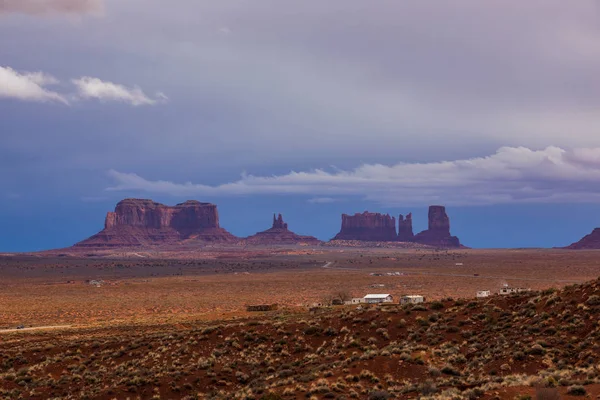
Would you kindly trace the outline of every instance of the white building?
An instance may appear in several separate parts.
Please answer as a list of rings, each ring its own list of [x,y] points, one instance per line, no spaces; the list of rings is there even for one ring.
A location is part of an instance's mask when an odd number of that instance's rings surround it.
[[[402,296],[400,300],[400,304],[404,305],[405,304],[414,304],[423,303],[425,299],[424,298],[423,296],[419,295],[405,295],[407,296]]]
[[[488,290],[480,290],[482,291],[477,291],[476,297],[479,298],[485,298],[490,296],[491,294],[492,293]]]
[[[389,294],[367,294],[364,298],[364,302],[367,303],[373,304],[374,303],[388,303],[393,302],[393,297]]]
[[[356,304],[365,303],[365,299],[363,298],[353,298],[350,300],[345,302],[346,305],[351,305]]]
[[[509,295],[515,293],[527,292],[531,290],[532,289],[520,288],[516,288],[510,287],[507,285],[505,285],[499,292],[500,295]]]

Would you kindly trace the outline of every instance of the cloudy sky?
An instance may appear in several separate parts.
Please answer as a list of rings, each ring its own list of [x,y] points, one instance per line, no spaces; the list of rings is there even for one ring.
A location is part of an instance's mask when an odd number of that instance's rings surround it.
[[[327,1],[233,0],[180,0],[168,4],[159,0],[2,0],[0,8],[0,251],[31,250],[67,246],[101,229],[105,212],[124,197],[145,197],[173,205],[189,198],[218,203],[222,225],[236,235],[247,235],[268,227],[271,213],[282,212],[293,230],[327,239],[339,230],[340,214],[369,210],[396,214],[414,211],[415,230],[425,229],[428,204],[447,204],[454,234],[473,247],[561,246],[572,243],[600,223],[600,0],[458,1],[451,2],[336,0]]]

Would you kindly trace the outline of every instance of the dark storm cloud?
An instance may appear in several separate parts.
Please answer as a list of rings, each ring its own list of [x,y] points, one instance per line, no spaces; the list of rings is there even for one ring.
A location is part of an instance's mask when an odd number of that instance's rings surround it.
[[[83,166],[102,174],[107,170],[133,171],[148,179],[205,181],[195,176],[214,172],[216,167],[233,166],[237,169],[277,166],[281,175],[293,168],[303,171],[335,165],[347,171],[365,164],[452,160],[465,160],[492,153],[502,146],[526,146],[534,151],[550,146],[592,148],[600,146],[600,79],[600,22],[596,0],[569,2],[563,0],[501,1],[458,0],[453,2],[334,0],[323,2],[314,0],[287,2],[271,0],[178,1],[176,7],[157,0],[106,1],[105,16],[82,24],[45,19],[25,20],[7,15],[0,27],[0,60],[20,71],[46,71],[65,82],[72,76],[98,76],[113,82],[132,82],[151,93],[162,91],[169,94],[170,103],[149,112],[103,109],[101,117],[92,105],[81,105],[77,111],[60,109],[40,120],[47,126],[60,119],[60,129],[29,129],[10,132],[6,141],[28,153],[57,152],[66,143],[73,151],[54,160],[59,163]],[[9,124],[19,125],[14,115]]]
[[[2,0],[0,3],[0,14],[5,13],[18,13],[38,15],[57,13],[77,14],[96,13],[102,12],[103,8],[103,0]]]

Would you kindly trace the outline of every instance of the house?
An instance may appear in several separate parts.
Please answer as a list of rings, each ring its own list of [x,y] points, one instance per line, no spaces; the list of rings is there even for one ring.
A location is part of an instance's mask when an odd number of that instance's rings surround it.
[[[347,305],[351,305],[356,304],[365,303],[365,299],[363,298],[352,298],[351,300],[343,302]]]
[[[509,295],[515,293],[519,293],[531,291],[531,289],[521,288],[514,288],[509,286],[505,284],[504,286],[499,292],[500,295]]]
[[[388,303],[393,302],[393,297],[389,294],[367,294],[364,298],[364,302],[367,303],[371,304],[380,303]]]
[[[400,300],[400,304],[404,305],[405,304],[415,304],[422,303],[426,300],[423,296],[419,295],[405,295],[407,296],[402,296]]]
[[[491,294],[492,293],[488,290],[479,290],[481,291],[477,291],[476,297],[479,298],[485,298],[490,296]]]

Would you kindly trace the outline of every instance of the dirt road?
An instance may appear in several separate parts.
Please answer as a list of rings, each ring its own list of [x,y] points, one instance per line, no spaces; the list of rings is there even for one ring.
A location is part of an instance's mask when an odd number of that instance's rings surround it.
[[[46,326],[32,327],[19,329],[13,328],[15,329],[8,329],[0,330],[0,334],[6,333],[19,332],[29,331],[44,330],[50,330],[61,329],[70,328],[73,326],[71,325],[62,325],[58,326]]]

